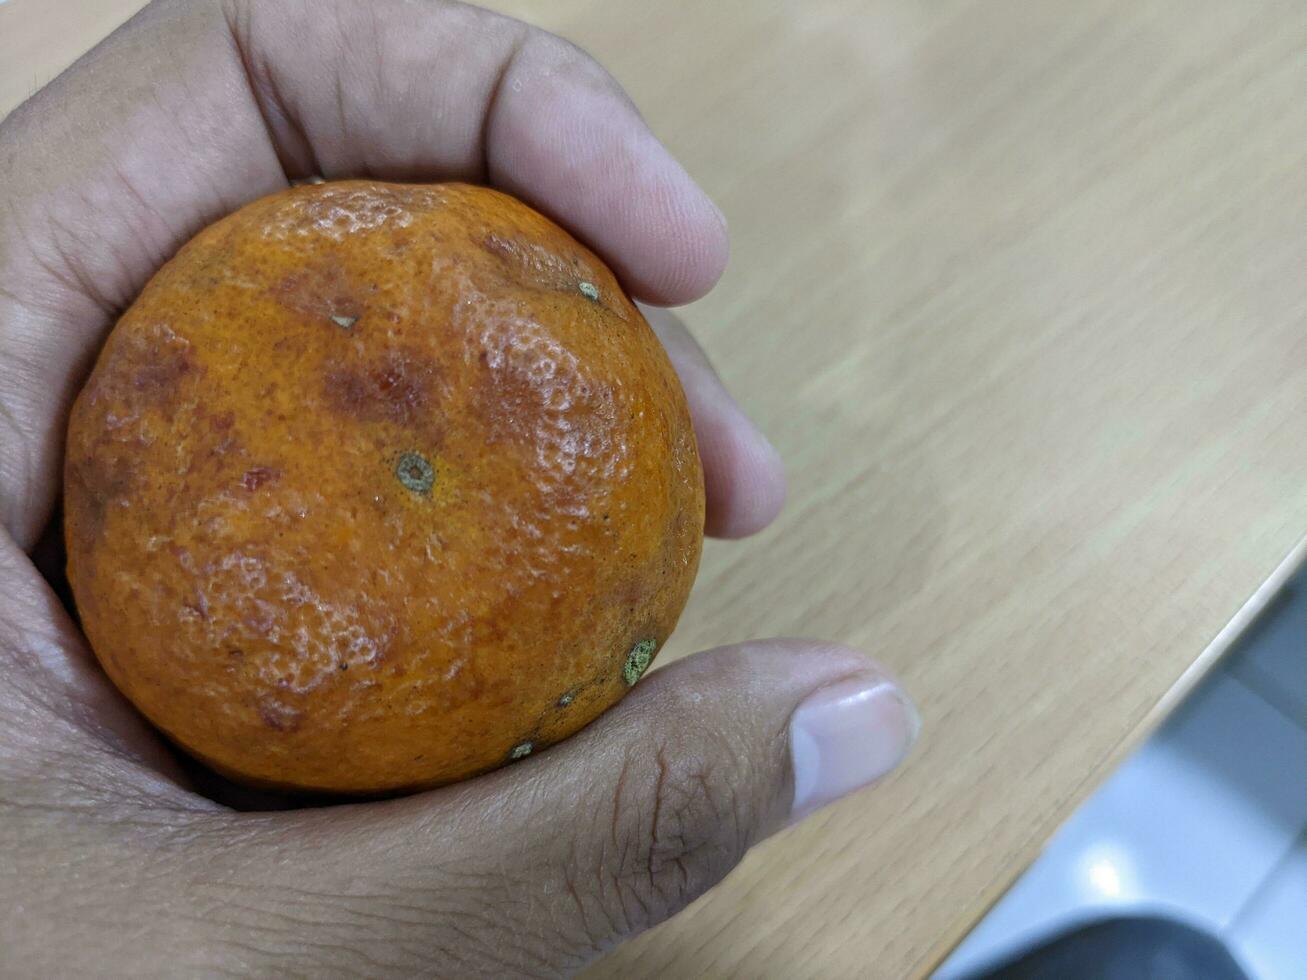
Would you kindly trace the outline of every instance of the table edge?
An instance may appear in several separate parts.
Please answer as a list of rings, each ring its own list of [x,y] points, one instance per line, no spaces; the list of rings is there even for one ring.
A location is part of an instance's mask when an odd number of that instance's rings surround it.
[[[915,980],[924,980],[937,970],[972,930],[999,901],[1034,862],[1050,838],[1126,758],[1155,732],[1172,713],[1209,675],[1260,618],[1297,572],[1307,566],[1307,534],[1303,534],[1289,551],[1140,721],[1130,729],[1105,758],[1080,784],[1046,827],[1033,837],[1034,841],[1008,871],[985,892],[974,911],[960,918],[926,954]]]

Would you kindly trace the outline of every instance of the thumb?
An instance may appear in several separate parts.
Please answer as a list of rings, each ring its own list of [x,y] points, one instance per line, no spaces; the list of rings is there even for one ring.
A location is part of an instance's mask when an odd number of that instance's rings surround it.
[[[577,969],[607,949],[671,916],[724,877],[754,843],[832,800],[883,777],[905,757],[916,735],[916,712],[891,680],[865,658],[845,649],[792,641],[768,641],[701,653],[646,676],[624,701],[574,738],[484,778],[403,800],[278,816],[316,824],[289,834],[280,827],[275,859],[245,851],[250,874],[275,866],[279,878],[295,868],[294,896],[335,895],[332,909],[298,909],[288,917],[296,923],[329,921],[336,937],[317,943],[301,932],[292,951],[303,968],[314,962],[315,946],[325,967],[339,967],[341,922],[358,917],[361,965],[443,975],[548,975]],[[401,903],[404,915],[377,914],[387,901]],[[286,848],[303,846],[304,855],[287,854]]]

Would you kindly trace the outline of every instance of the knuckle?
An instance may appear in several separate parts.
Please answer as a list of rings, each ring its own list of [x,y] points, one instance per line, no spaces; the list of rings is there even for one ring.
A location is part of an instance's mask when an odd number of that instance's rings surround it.
[[[645,748],[627,751],[622,777],[610,801],[611,830],[601,864],[602,885],[624,934],[646,928],[670,916],[723,878],[737,864],[754,836],[758,807],[751,801],[741,760],[726,741],[705,746],[701,734],[695,738],[671,738]]]
[[[555,83],[563,83],[607,95],[618,95],[623,102],[630,104],[629,99],[610,73],[586,51],[572,42],[543,30],[533,29],[521,41],[520,60],[531,75],[538,75]]]
[[[585,66],[595,64],[587,53],[577,45],[557,35],[541,29],[530,29],[524,37],[524,54],[544,64],[559,68],[577,65]]]

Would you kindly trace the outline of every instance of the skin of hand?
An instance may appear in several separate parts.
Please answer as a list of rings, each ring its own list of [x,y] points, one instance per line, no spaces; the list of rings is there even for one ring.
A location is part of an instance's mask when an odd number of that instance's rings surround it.
[[[433,0],[157,0],[0,124],[0,870],[0,966],[11,975],[537,976],[572,973],[621,941],[671,916],[726,875],[754,843],[894,768],[914,741],[917,716],[891,678],[858,653],[826,643],[764,640],[697,654],[650,674],[620,704],[572,739],[519,764],[468,782],[399,800],[242,813],[201,794],[172,754],[108,683],[33,557],[57,506],[65,415],[108,329],[155,269],[201,227],[248,201],[305,176],[482,181],[511,192],[558,220],[604,255],[637,298],[652,304],[687,303],[712,287],[727,259],[724,218],[653,136],[615,81],[583,53],[561,39],[476,8]],[[709,534],[739,538],[765,527],[781,508],[785,480],[776,454],[727,394],[693,339],[670,313],[649,311],[687,389],[706,469]]]

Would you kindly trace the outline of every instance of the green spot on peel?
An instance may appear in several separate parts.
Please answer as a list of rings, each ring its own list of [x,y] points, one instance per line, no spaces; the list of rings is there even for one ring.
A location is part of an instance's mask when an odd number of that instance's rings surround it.
[[[395,468],[395,474],[401,484],[411,491],[424,496],[429,495],[434,484],[435,472],[431,464],[420,454],[413,452],[405,452],[400,456]]]
[[[557,704],[558,707],[565,707],[571,704],[575,698],[577,692],[573,691],[566,692],[558,699]]]
[[[586,281],[579,282],[578,288],[582,295],[592,301],[597,301],[599,297],[599,290],[593,283]]]
[[[514,746],[510,752],[509,757],[511,761],[519,760],[530,755],[533,749],[533,742],[527,741]]]
[[[651,638],[638,642],[629,652],[623,667],[623,676],[628,686],[634,685],[647,669],[657,648],[657,642]]]

